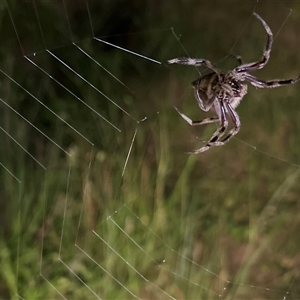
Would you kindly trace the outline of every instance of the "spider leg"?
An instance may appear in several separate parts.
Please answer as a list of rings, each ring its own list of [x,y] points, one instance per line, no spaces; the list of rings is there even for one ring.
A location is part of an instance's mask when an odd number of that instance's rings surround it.
[[[266,81],[259,79],[249,74],[248,73],[245,77],[245,79],[249,81],[253,86],[260,88],[274,88],[287,85],[296,83],[300,78],[300,74],[298,77],[291,79],[286,79],[288,80],[282,79],[278,79]]]
[[[191,119],[184,114],[179,111],[176,107],[174,107],[176,110],[184,120],[192,126],[196,126],[201,125],[212,123],[219,121],[219,118],[217,117],[206,118],[204,119],[199,121],[195,121]]]
[[[231,129],[227,136],[223,139],[222,140],[223,145],[226,143],[234,136],[239,132],[241,125],[241,123],[239,117],[235,111],[229,103],[225,103],[225,106],[228,113],[233,123],[234,127],[235,128]]]
[[[219,129],[213,134],[211,138],[207,143],[208,145],[215,146],[219,146],[221,145],[220,139],[224,134],[228,126],[228,121],[226,115],[226,111],[227,111],[224,105],[224,101],[220,101],[219,106],[220,104],[220,108],[217,108],[220,113],[221,125]]]
[[[230,57],[236,59],[238,63],[238,66],[242,65],[243,64],[244,64],[242,57],[239,55],[235,55],[231,54]]]
[[[243,64],[239,66],[235,69],[238,73],[241,72],[249,72],[263,68],[267,63],[269,60],[273,42],[273,35],[271,30],[267,24],[258,14],[254,13],[252,14],[263,24],[264,28],[267,33],[267,42],[264,50],[262,59],[260,61],[256,62],[249,63]]]
[[[218,74],[220,73],[220,70],[215,67],[211,62],[205,59],[190,58],[180,57],[181,58],[176,58],[168,60],[168,63],[171,64],[180,64],[194,66],[205,66],[213,71]]]
[[[226,111],[224,107],[224,105],[222,101],[218,101],[218,106],[216,110],[217,111],[219,111],[220,125],[219,129],[215,132],[209,141],[202,147],[198,149],[191,152],[187,152],[190,154],[196,154],[204,152],[208,150],[213,146],[220,146],[224,144],[224,142],[218,140],[224,135],[224,134],[228,126],[228,121],[226,115]]]

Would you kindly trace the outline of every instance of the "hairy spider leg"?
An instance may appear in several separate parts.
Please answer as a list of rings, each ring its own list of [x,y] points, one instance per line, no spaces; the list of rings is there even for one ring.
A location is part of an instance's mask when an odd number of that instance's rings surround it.
[[[215,102],[217,103],[215,104],[219,106],[215,110],[219,112],[220,127],[216,131],[211,138],[206,144],[206,145],[198,149],[187,153],[192,154],[196,154],[204,152],[208,150],[213,146],[220,146],[224,144],[224,142],[222,142],[218,141],[220,137],[222,137],[224,134],[228,126],[228,122],[223,102],[219,100]]]
[[[168,61],[169,64],[180,64],[194,66],[203,66],[203,65],[212,70],[219,76],[220,70],[215,67],[211,62],[205,59],[189,58],[183,57],[179,57],[181,58],[176,58],[169,60]]]
[[[291,79],[278,79],[265,81],[257,78],[249,74],[246,74],[245,79],[249,81],[253,86],[260,88],[274,88],[278,87],[293,84],[300,80],[300,74],[298,77]]]
[[[230,130],[230,131],[226,137],[220,141],[219,140],[225,132],[226,128],[227,128],[228,122],[225,115],[224,116],[225,120],[226,118],[227,126],[225,122],[224,126],[226,127],[221,127],[219,131],[214,134],[210,141],[203,147],[199,149],[192,152],[190,153],[194,153],[196,154],[209,150],[210,147],[215,146],[221,146],[225,144],[233,137],[239,132],[241,125],[240,120],[237,114],[233,109],[229,103],[225,103],[225,108],[233,122],[234,128]],[[222,131],[223,129],[223,132],[219,132]]]
[[[215,101],[216,108],[215,108],[218,113],[220,122],[220,127],[212,136],[208,142],[208,144],[211,143],[217,142],[224,134],[228,126],[228,120],[226,116],[226,110],[224,106],[224,103],[222,99],[217,99],[216,103]]]
[[[191,119],[184,114],[179,111],[176,107],[174,107],[176,110],[185,121],[192,126],[197,126],[212,123],[219,121],[219,119],[218,117],[214,117],[206,118],[202,120],[196,121]]]
[[[273,42],[273,35],[271,30],[267,24],[258,14],[254,13],[253,14],[263,25],[267,33],[267,42],[264,51],[262,59],[260,61],[256,62],[249,63],[243,64],[235,68],[235,69],[238,73],[243,72],[249,72],[263,68],[267,63],[269,60]]]
[[[237,55],[231,54],[230,57],[236,59],[238,63],[238,66],[242,65],[243,63],[244,65],[244,62],[241,56],[239,55]]]
[[[239,132],[241,125],[241,123],[238,115],[229,103],[226,102],[225,105],[225,107],[231,119],[234,126],[233,129],[231,129],[227,136],[221,141],[223,144],[227,143],[229,140]]]

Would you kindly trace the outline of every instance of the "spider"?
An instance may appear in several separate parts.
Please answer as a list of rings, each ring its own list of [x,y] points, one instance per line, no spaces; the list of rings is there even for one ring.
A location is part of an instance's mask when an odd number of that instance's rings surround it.
[[[180,64],[192,66],[204,66],[212,70],[213,72],[203,76],[192,82],[195,96],[199,106],[205,112],[211,111],[215,112],[217,116],[204,119],[200,121],[194,121],[181,112],[175,107],[177,111],[184,120],[192,126],[196,126],[210,123],[219,122],[219,126],[210,139],[206,142],[204,146],[189,153],[197,154],[208,150],[214,146],[221,146],[226,143],[239,132],[241,125],[239,117],[235,110],[238,106],[247,92],[248,85],[244,82],[247,81],[254,86],[258,88],[273,88],[296,83],[300,78],[300,74],[297,78],[284,80],[280,79],[265,81],[257,78],[249,73],[250,72],[261,69],[266,65],[269,60],[273,41],[273,35],[271,30],[264,20],[258,14],[252,13],[262,24],[267,34],[267,42],[261,60],[257,62],[245,63],[239,55],[235,57],[238,62],[238,66],[232,70],[223,73],[209,61],[204,59],[179,57],[167,61],[170,64]],[[228,116],[232,120],[233,127],[224,138],[228,123]]]

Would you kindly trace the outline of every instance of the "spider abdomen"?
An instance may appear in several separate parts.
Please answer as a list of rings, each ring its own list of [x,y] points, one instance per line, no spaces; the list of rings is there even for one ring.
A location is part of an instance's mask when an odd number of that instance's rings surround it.
[[[219,82],[218,74],[214,73],[210,73],[210,74],[205,75],[192,82],[192,85],[194,89],[195,96],[198,101],[199,105],[202,110],[207,111],[212,107],[213,102],[214,102],[217,95],[216,92],[216,88]]]

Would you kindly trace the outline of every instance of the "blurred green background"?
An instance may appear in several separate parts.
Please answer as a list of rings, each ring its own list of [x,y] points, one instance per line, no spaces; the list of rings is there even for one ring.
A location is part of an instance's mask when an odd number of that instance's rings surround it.
[[[236,63],[229,55],[241,55],[245,61],[256,61],[261,57],[266,38],[263,26],[251,15],[254,10],[269,24],[275,38],[270,61],[264,69],[255,73],[259,78],[268,79],[297,77],[300,69],[300,3],[296,1],[98,1],[1,1],[0,98],[1,145],[0,150],[0,299],[51,299],[133,299],[300,299],[299,252],[300,208],[299,202],[300,84],[276,89],[260,90],[251,87],[237,110],[243,125],[239,134],[224,147],[217,147],[199,155],[187,155],[187,151],[199,148],[215,129],[214,125],[192,128],[174,110],[173,105],[194,120],[207,117],[198,107],[190,83],[208,70],[184,66],[165,64],[168,59],[181,56],[206,58],[223,70],[232,69]],[[95,37],[143,56],[138,56],[98,41]]]

